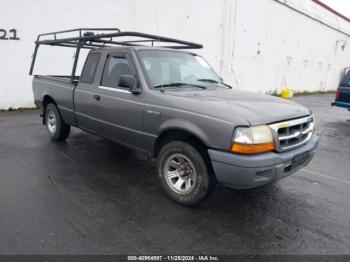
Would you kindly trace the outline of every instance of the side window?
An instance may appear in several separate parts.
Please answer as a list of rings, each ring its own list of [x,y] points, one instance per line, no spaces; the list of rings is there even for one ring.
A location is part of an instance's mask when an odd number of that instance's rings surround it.
[[[122,57],[116,57],[110,56],[109,58],[108,56],[104,69],[102,79],[102,86],[115,88],[119,88],[118,85],[119,79],[121,75],[130,75],[132,74],[129,63],[127,59]]]
[[[95,73],[99,62],[100,56],[100,54],[98,53],[91,53],[87,58],[86,62],[81,75],[80,81],[84,83],[92,83],[94,79]]]

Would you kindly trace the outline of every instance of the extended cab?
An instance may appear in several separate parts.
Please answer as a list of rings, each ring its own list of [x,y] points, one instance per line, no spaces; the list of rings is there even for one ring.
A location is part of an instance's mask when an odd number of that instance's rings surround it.
[[[309,163],[315,152],[319,139],[314,133],[314,117],[307,108],[290,101],[266,95],[251,93],[229,87],[200,55],[182,50],[200,48],[201,45],[175,39],[134,32],[121,32],[117,30],[105,33],[94,33],[84,29],[67,31],[80,33],[77,37],[60,38],[62,31],[38,36],[30,73],[32,74],[39,45],[69,46],[77,49],[71,76],[34,75],[33,88],[36,105],[43,110],[43,121],[52,140],[57,141],[67,139],[72,125],[88,132],[145,152],[151,157],[157,158],[157,172],[161,183],[169,197],[176,202],[186,205],[195,205],[210,195],[214,190],[217,182],[235,189],[246,189],[261,186],[292,174]],[[91,48],[80,77],[75,74],[80,48]],[[134,37],[138,40],[117,40],[121,37]],[[153,46],[141,46],[150,42]]]

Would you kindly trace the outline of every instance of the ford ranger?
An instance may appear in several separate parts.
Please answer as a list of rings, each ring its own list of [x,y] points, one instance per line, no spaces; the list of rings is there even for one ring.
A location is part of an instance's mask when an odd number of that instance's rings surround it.
[[[156,158],[156,169],[162,186],[167,194],[173,201],[187,206],[195,205],[208,197],[214,190],[217,183],[235,189],[247,189],[265,185],[290,175],[307,165],[314,155],[319,139],[314,133],[314,117],[308,109],[291,101],[267,95],[246,92],[225,84],[222,79],[201,56],[184,50],[202,48],[200,44],[154,35],[132,32],[124,32],[117,29],[76,29],[39,35],[36,41],[30,73],[32,75],[38,49],[42,45],[69,47],[76,49],[71,75],[64,76],[50,75],[34,75],[33,84],[35,104],[42,109],[43,123],[47,128],[50,138],[54,141],[64,141],[69,135],[71,126],[77,127],[88,132],[110,140],[122,145],[146,152],[152,158]],[[76,74],[80,49],[90,49],[80,76]],[[78,35],[62,37],[68,33]]]

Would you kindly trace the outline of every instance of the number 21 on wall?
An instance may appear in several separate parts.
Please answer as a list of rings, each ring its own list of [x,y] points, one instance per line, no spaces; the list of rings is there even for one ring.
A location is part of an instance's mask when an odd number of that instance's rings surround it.
[[[8,30],[2,29],[0,27],[0,40],[20,40],[19,36],[18,38],[17,35],[17,30],[15,29],[11,29],[7,31]]]

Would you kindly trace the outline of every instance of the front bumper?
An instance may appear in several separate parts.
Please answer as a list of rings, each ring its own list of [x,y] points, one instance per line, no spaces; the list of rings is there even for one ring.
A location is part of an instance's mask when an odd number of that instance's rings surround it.
[[[231,188],[238,189],[245,189],[257,187],[277,180],[290,175],[294,173],[308,164],[312,158],[318,145],[319,140],[318,136],[315,135],[304,145],[289,151],[280,153],[270,152],[254,155],[241,155],[209,149],[208,151],[216,177],[219,183]],[[302,156],[301,161],[298,156]]]

